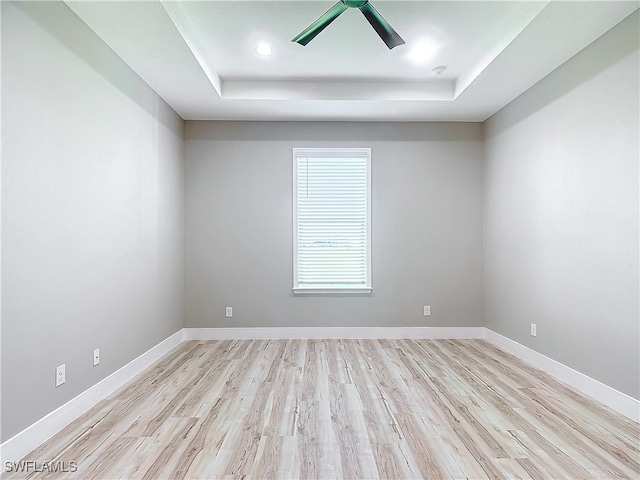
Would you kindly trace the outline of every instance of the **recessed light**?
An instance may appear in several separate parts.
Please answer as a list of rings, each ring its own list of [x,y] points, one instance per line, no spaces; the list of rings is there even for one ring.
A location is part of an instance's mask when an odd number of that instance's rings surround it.
[[[270,46],[266,44],[261,44],[256,47],[254,51],[259,55],[262,56],[269,56],[272,54],[272,50]]]
[[[432,60],[438,50],[438,46],[432,42],[427,40],[426,40],[416,42],[408,53],[407,58],[415,64],[419,65],[424,64]]]

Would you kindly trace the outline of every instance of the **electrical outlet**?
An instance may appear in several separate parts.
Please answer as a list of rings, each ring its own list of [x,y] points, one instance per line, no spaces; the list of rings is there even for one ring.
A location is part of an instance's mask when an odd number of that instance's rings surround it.
[[[229,306],[225,308],[225,317],[230,318],[232,317],[233,313],[232,307],[230,306]]]
[[[537,335],[537,326],[535,323],[531,323],[530,330],[531,336],[536,337]]]
[[[424,308],[423,312],[424,316],[430,316],[430,306],[424,306]]]
[[[65,383],[66,379],[66,374],[65,372],[66,364],[62,364],[56,368],[56,385],[54,386],[58,387]]]
[[[95,349],[93,352],[93,366],[97,366],[100,362],[100,353],[99,349]]]

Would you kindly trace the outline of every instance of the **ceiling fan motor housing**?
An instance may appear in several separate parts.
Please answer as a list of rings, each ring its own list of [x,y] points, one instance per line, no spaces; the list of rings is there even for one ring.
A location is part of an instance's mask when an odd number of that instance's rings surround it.
[[[341,0],[342,3],[348,7],[357,8],[359,8],[363,6],[368,3],[368,0]]]

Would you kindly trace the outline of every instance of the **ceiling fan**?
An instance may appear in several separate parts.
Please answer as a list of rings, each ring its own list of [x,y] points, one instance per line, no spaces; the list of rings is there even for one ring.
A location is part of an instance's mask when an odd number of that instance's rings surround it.
[[[302,45],[306,45],[348,8],[358,8],[363,14],[390,50],[399,45],[405,44],[405,42],[371,4],[368,0],[340,0],[317,20],[291,41]]]

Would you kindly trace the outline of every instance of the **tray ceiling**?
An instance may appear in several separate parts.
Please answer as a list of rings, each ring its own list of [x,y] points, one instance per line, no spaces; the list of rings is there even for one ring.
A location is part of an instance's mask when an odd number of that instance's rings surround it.
[[[371,1],[374,6],[407,43],[389,50],[357,9],[348,9],[305,47],[290,40],[331,7],[336,1],[66,1],[68,6],[184,119],[269,120],[449,121],[483,121],[637,9],[638,2],[592,1]],[[259,56],[255,50],[260,45],[269,45],[270,56]],[[435,75],[434,68],[445,66],[443,74]]]

